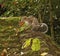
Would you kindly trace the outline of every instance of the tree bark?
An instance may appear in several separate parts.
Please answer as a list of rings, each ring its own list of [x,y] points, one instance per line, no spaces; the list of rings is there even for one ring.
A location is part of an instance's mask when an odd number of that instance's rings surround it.
[[[50,22],[51,32],[51,36],[54,41],[54,35],[53,24],[53,19],[52,15],[53,17],[52,11],[51,0],[49,0],[49,4],[50,10],[49,8],[50,14]]]

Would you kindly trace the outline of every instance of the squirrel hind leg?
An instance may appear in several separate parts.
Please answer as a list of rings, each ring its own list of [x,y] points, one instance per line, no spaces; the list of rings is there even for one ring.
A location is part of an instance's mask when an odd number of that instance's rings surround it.
[[[47,33],[48,31],[48,25],[44,23],[41,23],[39,29],[39,31],[43,33]]]

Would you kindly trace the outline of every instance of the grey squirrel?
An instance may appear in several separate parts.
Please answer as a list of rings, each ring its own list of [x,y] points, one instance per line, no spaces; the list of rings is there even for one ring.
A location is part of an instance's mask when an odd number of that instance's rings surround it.
[[[39,23],[37,19],[38,18],[36,18],[33,16],[28,16],[30,17],[24,16],[23,15],[21,22],[20,26],[21,25],[24,23],[27,23],[29,27],[30,25],[32,27],[31,30],[35,31],[39,31],[43,33],[46,33],[48,31],[48,27],[47,24],[43,23]]]

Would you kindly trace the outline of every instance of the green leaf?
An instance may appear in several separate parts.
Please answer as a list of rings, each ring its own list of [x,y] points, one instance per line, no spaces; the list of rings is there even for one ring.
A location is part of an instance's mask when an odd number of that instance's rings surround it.
[[[33,40],[31,48],[33,51],[39,51],[40,49],[40,40],[37,38],[33,39]]]
[[[24,43],[22,47],[22,49],[27,48],[31,43],[32,38],[28,38],[30,39],[27,39]]]
[[[20,32],[22,32],[22,31],[32,28],[27,24],[29,23],[25,23],[21,26],[23,27],[20,27]]]
[[[25,29],[25,27],[20,27],[20,32],[24,31]]]

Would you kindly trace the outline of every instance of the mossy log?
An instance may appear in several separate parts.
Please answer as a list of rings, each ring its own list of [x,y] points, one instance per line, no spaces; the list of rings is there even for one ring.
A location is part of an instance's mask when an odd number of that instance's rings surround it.
[[[12,52],[12,49],[14,49],[15,48],[17,52],[21,52],[21,48],[20,47],[22,46],[22,41],[23,41],[23,39],[27,39],[31,37],[35,38],[35,37],[37,37],[42,40],[41,41],[44,41],[47,45],[49,49],[49,52],[54,55],[53,56],[59,56],[60,55],[60,48],[56,45],[55,42],[51,39],[51,37],[48,35],[47,34],[44,34],[38,31],[31,31],[29,30],[29,31],[25,31],[23,32],[23,35],[21,35],[21,32],[18,31],[19,25],[18,25],[20,20],[20,17],[0,17],[0,49],[1,51],[5,48],[7,49],[8,47],[11,48],[11,51],[8,52]],[[40,52],[42,52],[44,50],[42,49],[39,51],[39,54],[40,54]],[[1,46],[1,43],[3,46]],[[17,49],[19,49],[19,51]],[[11,40],[11,39],[13,39]],[[18,48],[16,49],[16,48]],[[42,43],[43,44],[43,43]],[[44,46],[45,47],[45,46]],[[1,52],[0,53],[1,53]]]

